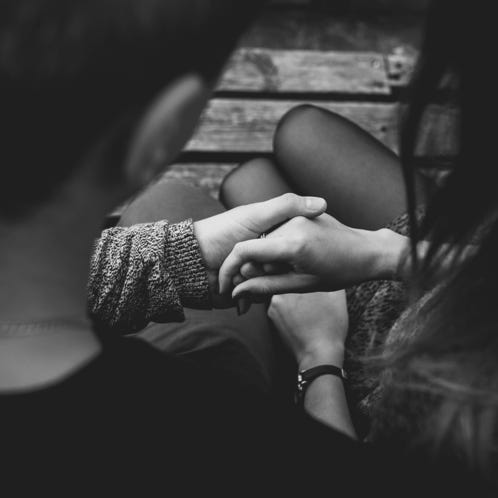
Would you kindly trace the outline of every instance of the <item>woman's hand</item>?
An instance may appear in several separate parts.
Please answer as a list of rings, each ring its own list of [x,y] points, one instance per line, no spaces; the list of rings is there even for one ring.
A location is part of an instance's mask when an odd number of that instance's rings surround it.
[[[237,243],[257,238],[263,233],[297,216],[311,218],[321,215],[327,207],[325,199],[313,197],[301,197],[294,194],[285,194],[285,195],[263,202],[239,207],[215,216],[196,222],[194,228],[203,258],[208,270],[213,303],[215,307],[228,307],[232,305],[232,299],[218,295],[218,273],[221,265]]]
[[[327,364],[342,368],[344,357],[344,345],[348,331],[348,317],[345,290],[332,293],[318,293],[302,295],[283,295],[273,297],[269,311],[269,315],[282,337],[294,354],[300,371]],[[304,408],[308,414],[320,422],[351,437],[356,440],[356,432],[351,420],[342,379],[334,376],[326,375],[313,380],[307,387],[304,399]]]
[[[345,290],[329,293],[293,294],[274,296],[269,307],[268,314],[284,341],[293,353],[301,370],[324,364],[332,364],[342,368],[344,353],[344,346],[347,336],[349,323]]]
[[[248,241],[236,245],[221,267],[219,279],[221,293],[227,293],[236,285],[232,295],[236,298],[244,294],[256,296],[300,292],[332,291],[342,289],[368,280],[394,278],[400,260],[407,246],[407,239],[389,230],[369,231],[347,227],[329,215],[324,214],[312,220],[301,217],[295,218],[271,233],[264,239]],[[241,275],[249,280],[241,282]]]

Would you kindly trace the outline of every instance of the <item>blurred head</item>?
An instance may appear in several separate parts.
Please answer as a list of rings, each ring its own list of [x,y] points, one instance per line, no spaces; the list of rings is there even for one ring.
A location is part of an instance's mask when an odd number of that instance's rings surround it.
[[[189,137],[209,94],[210,89],[242,31],[254,17],[263,0],[21,0],[0,0],[0,200],[0,218],[11,219],[24,216],[52,197],[81,166],[89,155],[101,157],[99,176],[103,182],[117,182],[123,178],[137,186],[153,175],[154,164],[171,161]]]

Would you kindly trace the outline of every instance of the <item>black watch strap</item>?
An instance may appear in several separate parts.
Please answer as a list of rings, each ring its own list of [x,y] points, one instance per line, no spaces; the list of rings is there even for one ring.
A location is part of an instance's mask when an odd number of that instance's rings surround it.
[[[305,392],[311,383],[316,379],[324,375],[332,375],[340,378],[344,381],[348,380],[348,375],[344,369],[333,365],[322,365],[298,372],[297,382],[297,386],[295,400],[297,404],[303,404]]]

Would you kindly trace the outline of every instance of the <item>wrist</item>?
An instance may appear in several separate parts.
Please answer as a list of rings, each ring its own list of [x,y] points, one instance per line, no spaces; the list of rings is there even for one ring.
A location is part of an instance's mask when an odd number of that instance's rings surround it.
[[[334,344],[327,347],[314,348],[300,354],[297,358],[299,371],[303,371],[321,365],[333,365],[342,368],[344,361],[344,354],[345,348],[343,344]]]
[[[388,229],[381,229],[371,233],[372,246],[372,257],[371,261],[372,273],[371,280],[399,280],[403,279],[402,263],[408,247],[408,238]]]

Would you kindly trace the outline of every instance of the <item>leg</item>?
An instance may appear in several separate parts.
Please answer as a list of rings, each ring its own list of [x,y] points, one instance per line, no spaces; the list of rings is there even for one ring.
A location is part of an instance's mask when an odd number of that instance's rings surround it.
[[[292,110],[282,119],[275,136],[275,153],[277,165],[291,185],[300,193],[313,194],[325,197],[329,203],[330,212],[343,222],[352,226],[368,229],[376,229],[384,226],[406,210],[406,195],[401,165],[397,156],[372,136],[351,122],[336,114],[311,106],[301,106]],[[429,187],[428,181],[419,176],[417,180],[417,197],[421,203],[426,203]]]
[[[269,194],[274,188],[275,192],[292,191],[305,195],[323,196],[329,204],[328,212],[350,226],[368,229],[377,229],[383,227],[406,210],[406,197],[400,162],[396,155],[370,135],[352,123],[333,113],[311,106],[300,106],[290,111],[281,121],[275,135],[275,161],[258,160],[247,163],[230,175],[222,187],[222,199],[230,207],[237,198],[249,203]],[[430,184],[419,175],[417,179],[417,197],[421,203],[426,203]],[[248,194],[257,192],[256,198]]]
[[[376,229],[386,226],[406,210],[406,194],[400,161],[394,154],[375,139],[352,123],[337,115],[311,106],[302,106],[288,113],[281,122],[275,136],[275,152],[276,166],[293,188],[299,193],[320,195],[327,199],[330,213],[348,225],[368,229]],[[346,368],[354,373],[350,386],[350,402],[352,409],[375,388],[375,379],[369,378],[358,358],[369,357],[381,343],[406,306],[406,293],[403,286],[396,282],[368,282],[348,290],[348,310],[350,321],[347,349]],[[430,194],[429,182],[418,176],[416,190],[419,203],[424,204]],[[353,409],[357,421],[365,425],[365,420]]]
[[[219,358],[216,367],[221,367],[231,375],[237,375],[244,382],[266,391],[270,387],[273,365],[273,352],[271,335],[264,307],[255,305],[248,314],[239,318],[233,310],[218,310],[208,311],[186,310],[187,321],[181,324],[152,324],[139,335],[162,350],[176,354],[186,354],[201,361],[213,363],[213,358]],[[185,185],[180,182],[164,181],[152,186],[136,199],[123,214],[119,224],[124,226],[167,219],[172,222],[177,222],[188,218],[199,219],[214,215],[222,211],[223,207],[216,201],[199,190]]]
[[[272,161],[268,159],[255,159],[240,166],[226,177],[223,182],[220,191],[220,201],[229,209],[241,205],[264,201],[292,191],[294,191],[277,169]]]
[[[130,226],[135,224],[153,222],[168,219],[172,224],[190,218],[195,220],[200,219],[218,214],[224,210],[223,206],[218,202],[200,190],[175,180],[168,180],[158,182],[149,187],[136,198],[123,213],[119,222],[119,226]]]

